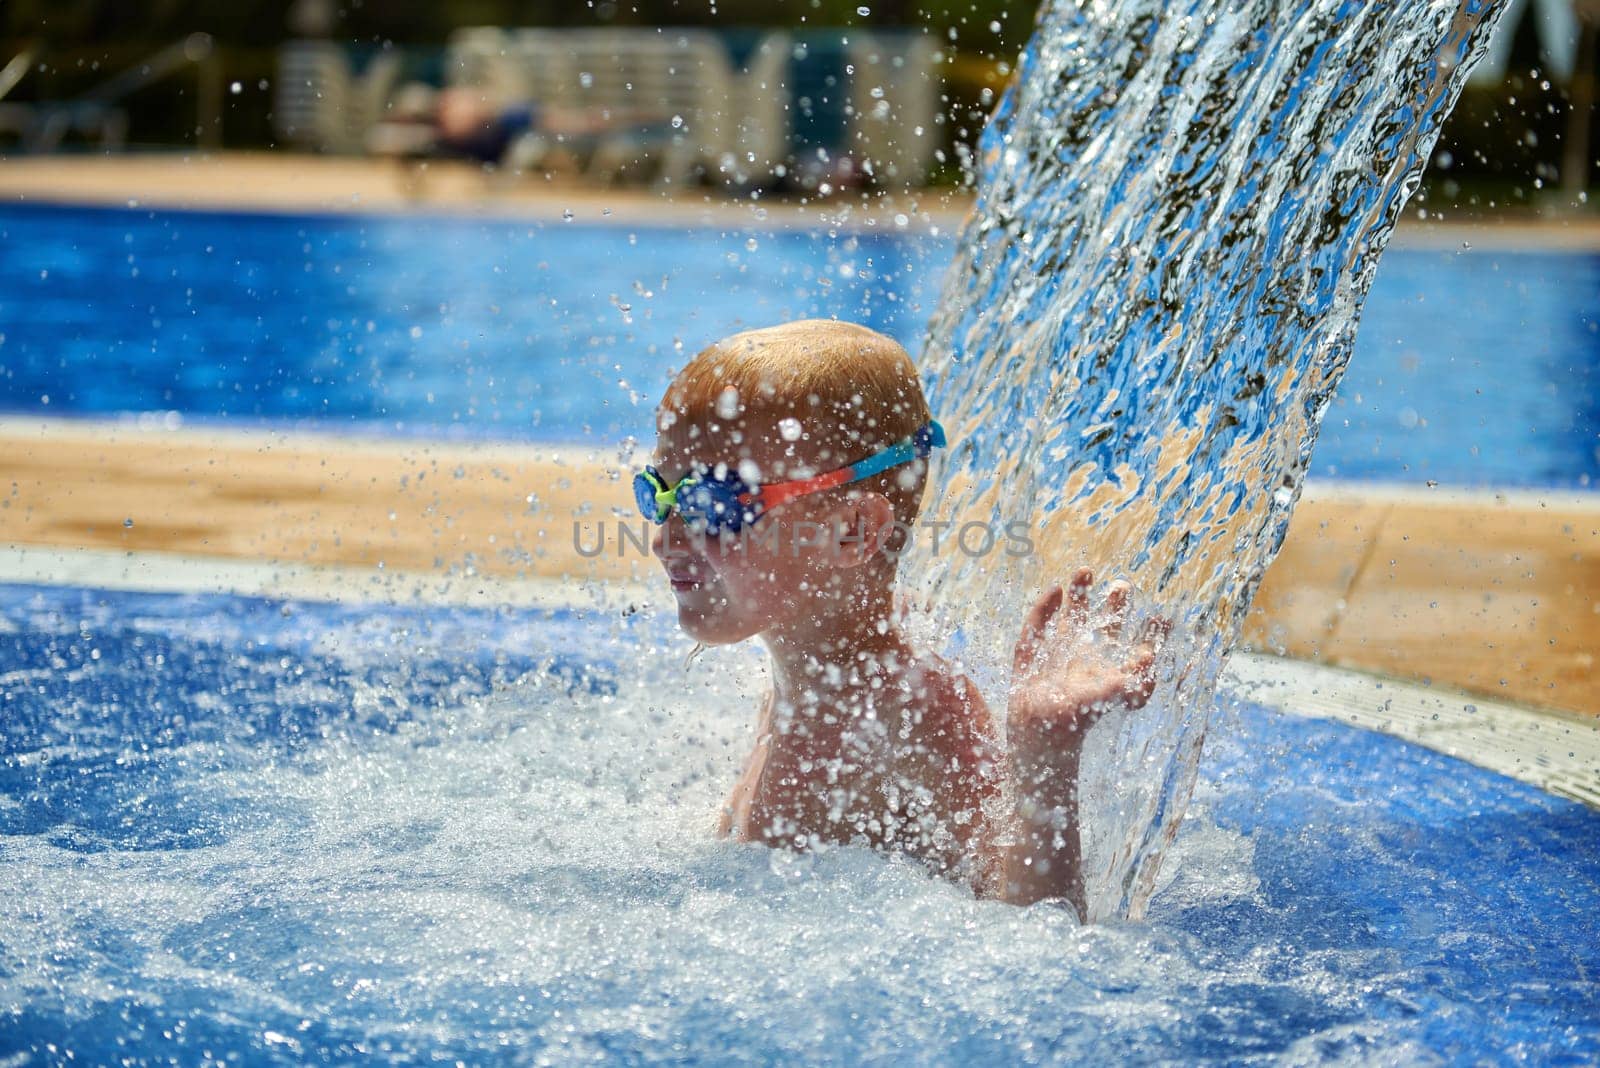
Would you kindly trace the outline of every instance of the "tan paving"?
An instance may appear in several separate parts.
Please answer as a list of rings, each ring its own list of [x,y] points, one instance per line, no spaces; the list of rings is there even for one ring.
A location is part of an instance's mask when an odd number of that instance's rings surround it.
[[[1321,498],[1308,486],[1280,554],[1258,592],[1245,638],[1251,647],[1326,663],[1445,684],[1498,699],[1600,717],[1600,689],[1594,663],[1600,648],[1600,499],[1540,500],[1536,494],[1428,499],[1427,491],[1362,497],[1349,489]]]
[[[912,230],[953,229],[972,206],[971,193],[952,189],[927,190],[898,198],[852,190],[822,201],[767,197],[735,199],[708,188],[661,190],[631,186],[608,187],[571,175],[494,175],[466,162],[433,161],[422,171],[406,171],[392,161],[278,152],[176,150],[168,152],[99,156],[0,156],[0,202],[304,212],[411,212],[578,219],[625,223],[666,222],[756,226],[899,226],[896,217],[904,213]],[[1407,214],[1395,234],[1395,245],[1446,249],[1533,248],[1600,249],[1600,215],[1521,215],[1492,218],[1445,217],[1434,211],[1426,220]]]
[[[396,162],[363,158],[260,152],[176,152],[110,156],[0,156],[0,203],[83,204],[123,207],[312,212],[417,212],[541,218],[574,218],[592,221],[770,226],[815,226],[821,224],[954,226],[971,206],[971,196],[959,190],[929,190],[898,198],[855,192],[824,200],[734,198],[704,186],[677,190],[605,185],[571,176],[544,177],[486,173],[480,166],[458,161],[430,161],[423,170],[406,169]]]
[[[149,550],[256,560],[424,571],[474,569],[484,574],[553,578],[581,573],[603,579],[629,576],[640,562],[615,551],[617,521],[603,502],[625,503],[625,495],[599,458],[576,451],[364,441],[335,437],[151,432],[105,425],[8,422],[0,432],[0,544]],[[613,551],[586,559],[575,547],[596,545],[602,522]]]
[[[311,435],[168,432],[119,425],[0,421],[0,546],[84,547],[192,554],[222,558],[489,576],[658,581],[655,568],[637,545],[619,540],[618,523],[640,531],[618,458],[565,449],[355,440]],[[1260,589],[1245,640],[1250,647],[1458,687],[1499,699],[1570,712],[1600,715],[1593,660],[1600,647],[1600,503],[1542,501],[1535,496],[1468,498],[1310,487],[1296,514],[1283,549]]]

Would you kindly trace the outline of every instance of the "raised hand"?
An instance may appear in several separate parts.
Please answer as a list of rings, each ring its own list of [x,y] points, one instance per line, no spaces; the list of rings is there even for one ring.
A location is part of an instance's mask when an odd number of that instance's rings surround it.
[[[1066,589],[1056,585],[1045,592],[1029,611],[1015,649],[1013,681],[1008,710],[1009,745],[1036,751],[1079,747],[1088,728],[1106,712],[1138,708],[1147,703],[1156,684],[1155,658],[1171,627],[1170,620],[1157,616],[1145,624],[1136,642],[1124,645],[1122,638],[1132,588],[1123,580],[1111,583],[1099,608],[1091,608],[1092,569],[1079,568]]]
[[[1004,852],[1005,899],[1024,904],[1053,898],[1070,901],[1080,919],[1088,919],[1088,901],[1082,873],[1078,805],[1079,758],[1087,729],[1105,713],[1144,706],[1155,688],[1155,658],[1172,625],[1163,616],[1149,620],[1135,642],[1122,641],[1132,587],[1124,582],[1111,583],[1099,608],[1091,608],[1092,570],[1080,567],[1065,590],[1058,585],[1045,592],[1029,611],[1015,649],[1013,681],[1007,716],[1008,762],[1016,789],[1017,835]]]

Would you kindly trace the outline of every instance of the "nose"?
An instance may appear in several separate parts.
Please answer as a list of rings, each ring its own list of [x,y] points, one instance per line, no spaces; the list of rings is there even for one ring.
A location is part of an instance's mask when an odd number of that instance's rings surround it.
[[[664,562],[673,557],[682,557],[689,554],[687,528],[677,513],[669,515],[665,522],[656,526],[651,541],[651,550],[656,557]]]

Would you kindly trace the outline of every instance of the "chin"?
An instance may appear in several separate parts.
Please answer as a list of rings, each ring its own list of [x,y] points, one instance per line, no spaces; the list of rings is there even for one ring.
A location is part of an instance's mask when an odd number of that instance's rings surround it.
[[[710,614],[698,607],[688,607],[680,603],[678,613],[679,626],[688,636],[701,643],[710,646],[731,645],[755,636],[759,628],[740,625],[739,621],[732,620]]]

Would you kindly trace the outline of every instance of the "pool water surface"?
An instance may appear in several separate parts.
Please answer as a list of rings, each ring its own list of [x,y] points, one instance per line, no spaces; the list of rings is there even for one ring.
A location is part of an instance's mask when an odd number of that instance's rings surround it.
[[[0,1055],[26,1063],[190,1063],[229,1049],[254,1062],[551,1061],[1058,1062],[1160,1056],[1184,1063],[1473,1062],[1593,1063],[1600,1044],[1600,813],[1392,738],[1226,700],[1208,739],[1199,788],[1146,923],[1077,927],[1059,911],[982,902],[905,864],[849,848],[802,857],[714,839],[713,816],[747,743],[760,677],[748,652],[713,651],[683,673],[684,645],[658,618],[555,611],[346,606],[247,598],[0,585]]]
[[[909,219],[907,225],[721,229],[426,217],[308,216],[12,206],[0,213],[0,412],[77,416],[146,415],[165,423],[273,424],[390,434],[581,442],[603,447],[650,432],[649,412],[671,372],[699,347],[736,330],[812,315],[856,319],[918,349],[954,247],[953,236]],[[1386,254],[1367,304],[1353,357],[1326,418],[1310,471],[1311,476],[1457,485],[1589,488],[1600,476],[1600,258],[1593,252],[1394,249]]]

